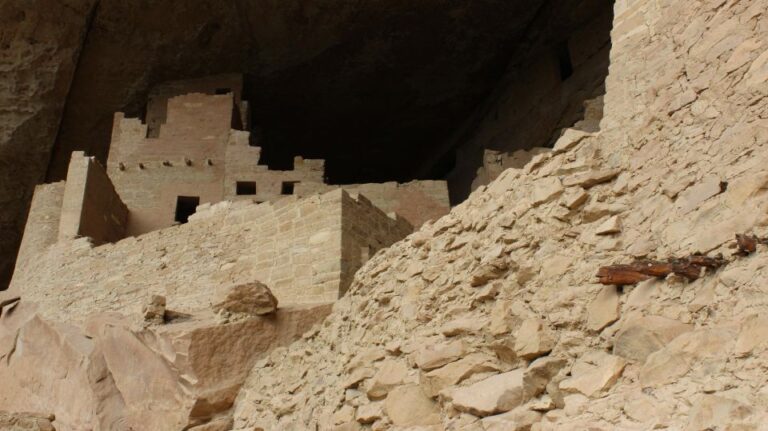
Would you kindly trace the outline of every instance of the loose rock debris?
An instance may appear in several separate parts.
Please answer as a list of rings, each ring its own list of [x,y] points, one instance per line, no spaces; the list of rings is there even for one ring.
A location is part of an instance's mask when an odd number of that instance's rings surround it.
[[[618,286],[631,285],[653,278],[664,278],[671,274],[683,277],[690,281],[696,280],[709,271],[714,271],[730,263],[719,254],[713,257],[700,254],[694,254],[683,258],[673,258],[666,261],[644,260],[639,260],[630,264],[621,264],[602,267],[598,270],[597,276],[601,284]],[[759,238],[753,235],[737,234],[735,247],[739,250],[733,255],[743,257],[756,252],[758,243],[768,245],[768,238]]]

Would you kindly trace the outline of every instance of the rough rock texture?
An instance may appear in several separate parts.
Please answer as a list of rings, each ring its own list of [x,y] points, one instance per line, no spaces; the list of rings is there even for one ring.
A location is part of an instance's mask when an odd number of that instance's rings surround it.
[[[482,187],[448,215],[374,257],[358,273],[351,289],[317,331],[290,346],[287,353],[279,352],[254,368],[235,404],[235,429],[402,429],[413,424],[401,410],[367,407],[381,399],[340,384],[354,374],[357,386],[364,388],[385,365],[389,370],[399,361],[402,385],[389,389],[384,404],[401,404],[392,394],[408,393],[420,411],[433,412],[423,393],[439,409],[440,425],[419,425],[429,430],[560,429],[761,429],[768,420],[767,378],[768,356],[763,315],[768,311],[768,248],[760,245],[750,257],[731,257],[735,234],[747,232],[765,236],[768,231],[768,71],[766,1],[706,0],[690,2],[636,0],[617,2],[605,112],[600,131],[536,157],[522,169],[509,169],[487,187]],[[729,264],[691,283],[673,276],[611,291],[597,283],[596,272],[601,266],[632,261],[636,257],[658,259],[695,253],[724,253]],[[503,403],[499,385],[477,397],[466,396],[489,380],[521,375],[518,402]],[[547,331],[552,347],[525,350],[527,359],[516,355],[520,332],[529,339]],[[490,320],[487,331],[454,321]],[[349,424],[361,410],[365,419]],[[555,177],[566,190],[558,194]],[[644,330],[631,329],[644,319]],[[513,408],[509,413],[479,418]]]
[[[0,321],[0,408],[13,412],[39,411],[53,413],[56,430],[128,430],[133,429],[174,430],[205,424],[212,430],[224,423],[233,402],[250,369],[264,353],[291,342],[328,314],[331,306],[287,307],[268,317],[248,317],[222,321],[212,315],[179,315],[167,310],[164,325],[142,325],[140,316],[123,316],[116,313],[93,314],[82,326],[48,320],[40,308],[23,300],[5,308]],[[5,419],[0,412],[0,430]],[[41,419],[40,430],[48,430]]]
[[[29,1],[11,0],[0,3],[0,290],[9,282],[29,203],[34,187],[44,180],[52,148],[85,34],[95,0],[35,0]]]
[[[259,282],[256,282],[232,287],[222,301],[213,305],[213,311],[218,313],[222,312],[229,313],[235,313],[258,316],[273,313],[277,309],[278,301],[267,286]]]

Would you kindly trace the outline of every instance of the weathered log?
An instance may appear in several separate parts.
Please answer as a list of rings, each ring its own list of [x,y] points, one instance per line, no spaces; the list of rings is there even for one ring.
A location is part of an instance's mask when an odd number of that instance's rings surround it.
[[[673,273],[692,281],[699,279],[703,271],[716,269],[727,263],[721,256],[710,257],[702,255],[693,255],[688,257],[679,259],[673,259],[668,262],[642,260],[626,265],[614,265],[600,268],[597,275],[600,283],[608,285],[631,285],[654,277],[663,278]]]
[[[735,254],[741,256],[746,256],[753,253],[757,251],[757,245],[760,239],[753,235],[737,234],[736,237],[737,246],[738,250]]]
[[[651,278],[651,276],[641,273],[632,265],[611,265],[613,266],[601,267],[597,274],[600,284],[621,286],[626,285],[632,285]]]

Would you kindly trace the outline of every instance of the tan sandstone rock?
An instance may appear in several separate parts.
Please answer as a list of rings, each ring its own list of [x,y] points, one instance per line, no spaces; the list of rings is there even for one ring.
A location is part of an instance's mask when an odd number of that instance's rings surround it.
[[[441,367],[462,357],[466,352],[466,347],[464,342],[460,340],[453,341],[436,344],[432,344],[424,346],[417,351],[414,359],[417,366],[423,370],[427,371]]]
[[[678,336],[693,329],[691,325],[674,320],[658,316],[644,316],[624,323],[615,338],[613,353],[627,359],[643,363],[650,354],[662,348]]]
[[[621,375],[627,362],[620,357],[601,352],[592,352],[585,355],[574,364],[572,371],[572,377],[562,381],[559,386],[562,391],[566,393],[579,393],[589,397],[594,397],[598,395],[603,391],[611,387],[618,379]]]
[[[278,303],[277,299],[265,284],[257,282],[240,285],[234,287],[229,291],[224,299],[213,306],[213,310],[217,313],[221,311],[251,315],[264,315],[272,313],[277,309]]]
[[[516,355],[525,359],[531,360],[544,355],[550,352],[554,348],[556,341],[550,330],[546,326],[545,322],[540,319],[526,319],[522,324],[516,333],[514,348]]]
[[[587,310],[588,319],[587,320],[587,328],[593,331],[599,331],[619,319],[619,297],[615,286],[604,286],[596,298],[588,305]]]
[[[481,417],[509,411],[520,405],[524,402],[523,385],[523,376],[524,370],[520,369],[496,375],[466,387],[456,389],[449,395],[455,409],[462,412],[466,412]]]
[[[436,403],[426,396],[419,385],[407,385],[396,388],[389,393],[385,402],[385,412],[394,425],[403,427],[432,425],[440,422],[439,409]]]

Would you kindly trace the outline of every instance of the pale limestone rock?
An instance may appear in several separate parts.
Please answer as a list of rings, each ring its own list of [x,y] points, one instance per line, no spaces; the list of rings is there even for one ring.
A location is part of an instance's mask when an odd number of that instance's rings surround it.
[[[553,147],[553,153],[556,154],[570,150],[586,138],[593,135],[592,134],[573,128],[566,128],[560,137],[558,138]]]
[[[556,340],[544,321],[540,319],[526,319],[522,324],[516,333],[514,348],[516,355],[525,359],[531,360],[549,353],[555,346]]]
[[[356,409],[352,406],[347,404],[340,409],[335,412],[333,416],[333,420],[335,425],[344,424],[352,422],[355,418]]]
[[[429,372],[423,375],[422,384],[426,393],[431,397],[437,396],[444,389],[456,385],[475,374],[493,371],[499,371],[500,367],[492,356],[482,353],[472,353],[457,361],[446,365],[438,369]]]
[[[470,413],[482,417],[509,411],[520,405],[524,402],[523,385],[523,376],[524,370],[520,369],[496,375],[468,386],[456,389],[451,393],[450,397],[454,407],[458,411]]]
[[[380,366],[378,371],[368,383],[366,392],[369,398],[374,399],[384,398],[391,389],[400,385],[405,381],[408,374],[408,368],[404,362],[399,360],[385,360]]]
[[[437,404],[425,395],[419,385],[408,385],[401,386],[389,392],[385,402],[385,412],[394,425],[402,427],[425,426],[437,424],[441,421]]]
[[[499,300],[494,305],[491,311],[491,317],[488,331],[493,335],[500,335],[508,333],[515,326],[516,326],[519,320],[512,312],[513,308],[513,302],[509,300]]]
[[[382,418],[384,414],[383,411],[383,406],[384,402],[374,402],[358,407],[356,415],[356,419],[358,423],[365,424],[371,424]]]
[[[473,287],[480,287],[488,282],[499,278],[507,272],[510,267],[510,263],[501,257],[490,261],[483,262],[472,272],[471,276],[470,285]]]
[[[554,376],[556,376],[566,364],[566,360],[558,358],[544,357],[536,360],[531,363],[525,371],[523,377],[524,394],[526,399],[535,398],[543,392]]]
[[[340,384],[345,388],[350,388],[357,387],[359,383],[374,376],[375,374],[375,370],[371,368],[367,367],[355,368]]]
[[[709,429],[713,430],[724,429],[741,429],[738,425],[751,415],[753,411],[751,407],[729,398],[712,395],[702,395],[698,402],[693,405],[690,412],[690,417],[684,431],[696,431]],[[749,426],[742,429],[754,429]]]
[[[619,357],[601,352],[592,352],[578,359],[572,370],[572,377],[564,380],[560,383],[559,388],[566,393],[579,393],[591,398],[597,396],[602,392],[610,388],[618,379],[621,375],[626,364],[625,360]]]
[[[622,231],[622,224],[621,219],[617,216],[610,217],[598,226],[595,232],[598,235],[609,235],[619,233]]]
[[[680,335],[693,329],[692,325],[659,316],[647,316],[629,320],[622,325],[615,338],[613,353],[627,359],[643,363],[650,354],[662,348]]]
[[[583,188],[579,187],[572,187],[567,189],[563,195],[562,200],[562,205],[571,210],[573,210],[579,207],[585,203],[588,199],[589,195]]]
[[[532,186],[533,190],[531,199],[534,206],[537,206],[553,200],[563,193],[564,189],[559,179],[555,177],[548,177],[539,180]]]
[[[619,319],[619,312],[620,306],[618,293],[615,286],[604,286],[594,300],[587,306],[587,328],[593,331],[600,331],[607,326],[611,324]]]
[[[676,203],[676,209],[683,215],[688,213],[699,207],[702,203],[724,191],[722,180],[718,177],[710,176],[703,179],[691,187],[680,193]]]
[[[511,411],[498,415],[486,417],[481,420],[482,426],[484,431],[529,431],[532,425],[541,421],[542,414],[531,410],[524,406],[515,408]]]
[[[458,335],[478,332],[486,326],[488,322],[484,319],[468,316],[455,319],[445,324],[440,328],[440,332],[447,337],[457,336]]]
[[[596,185],[610,181],[617,177],[621,173],[621,169],[608,169],[604,170],[594,170],[576,174],[565,177],[562,182],[565,187],[580,186],[584,188],[590,188]]]
[[[424,346],[417,351],[414,358],[416,365],[421,369],[427,371],[435,369],[457,360],[465,355],[466,351],[465,343],[461,340],[457,340],[436,344],[432,344]]]
[[[247,284],[239,285],[232,288],[221,301],[213,305],[214,312],[242,313],[248,315],[264,315],[274,313],[278,305],[278,301],[267,286],[259,282],[255,282]]]
[[[747,356],[753,353],[759,347],[764,347],[768,345],[768,316],[751,315],[742,324],[734,349],[734,353],[738,356]]]
[[[675,380],[691,371],[694,364],[703,359],[724,358],[731,354],[737,334],[731,328],[713,328],[711,329],[700,329],[683,333],[671,341],[661,349],[649,355],[639,373],[640,381],[644,386],[656,386],[665,384]]]

